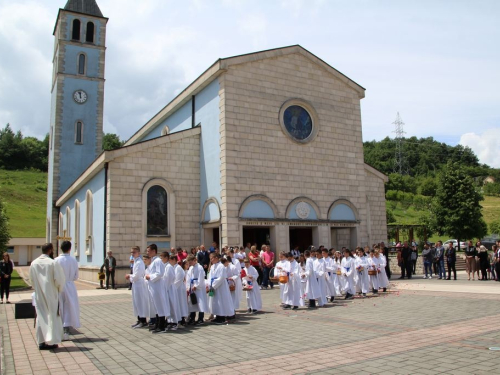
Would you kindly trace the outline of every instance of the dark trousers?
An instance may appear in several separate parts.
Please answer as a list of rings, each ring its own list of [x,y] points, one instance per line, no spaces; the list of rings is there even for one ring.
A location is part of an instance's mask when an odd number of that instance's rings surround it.
[[[447,262],[448,274],[448,279],[451,279],[451,273],[453,270],[454,276],[455,281],[457,277],[456,275],[456,271],[455,262]]]
[[[130,267],[130,274],[134,273],[133,272],[133,267]],[[130,288],[132,288],[132,282],[130,282],[129,287]]]
[[[109,283],[111,277],[112,288],[114,289],[115,287],[115,270],[114,267],[112,271],[106,270],[106,288],[109,288]]]
[[[487,274],[488,264],[484,262],[482,262],[481,264],[480,262],[480,267],[482,276],[482,280],[486,280],[488,279]]]
[[[408,279],[411,279],[412,277],[412,265],[411,261],[405,261],[403,262],[402,271],[402,277],[408,277]]]
[[[259,276],[258,277],[257,281],[258,285],[261,285],[262,284],[263,276],[263,272],[261,267],[259,266],[254,266],[254,267],[257,271]]]
[[[268,287],[269,284],[272,288],[273,287],[273,283],[269,281],[270,272],[271,268],[263,266],[263,275],[262,286],[267,287]]]
[[[2,276],[1,279],[1,286],[0,290],[1,294],[1,298],[3,301],[4,296],[4,292],[6,297],[7,301],[9,298],[10,286],[11,280],[11,276],[10,276],[7,278],[6,278]]]
[[[196,313],[197,312],[191,312],[189,318],[190,321],[195,321]],[[204,319],[204,312],[199,312],[198,315],[198,321],[203,321]]]
[[[387,260],[387,264],[385,268],[386,272],[386,274],[389,280],[391,277],[391,271],[388,257]]]
[[[414,276],[416,273],[416,268],[417,260],[413,260],[411,261],[412,265],[412,272]]]

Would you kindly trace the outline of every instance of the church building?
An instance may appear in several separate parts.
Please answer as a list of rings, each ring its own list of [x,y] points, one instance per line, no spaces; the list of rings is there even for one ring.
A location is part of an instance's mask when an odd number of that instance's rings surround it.
[[[120,266],[128,268],[130,247],[139,245],[142,249],[155,242],[162,251],[179,246],[186,248],[214,242],[222,246],[269,243],[274,252],[287,251],[297,246],[303,249],[310,245],[340,248],[370,245],[387,239],[384,183],[388,180],[385,175],[364,163],[360,101],[365,95],[364,88],[301,46],[297,45],[219,59],[137,131],[121,149],[102,152],[104,80],[107,18],[103,16],[95,0],[69,0],[64,9],[60,9],[54,31],[55,40],[51,114],[47,222],[47,240],[55,244],[57,240],[70,239],[73,245],[72,253],[80,264],[80,278],[95,281],[107,250],[112,250]]]

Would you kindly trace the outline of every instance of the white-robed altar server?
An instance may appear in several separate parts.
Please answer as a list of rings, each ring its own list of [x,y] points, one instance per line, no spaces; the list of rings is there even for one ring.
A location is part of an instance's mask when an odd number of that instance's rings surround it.
[[[285,256],[285,251],[284,253],[283,251],[279,253],[279,260],[275,265],[275,276],[277,277],[287,275],[288,277],[289,267],[289,263]],[[284,295],[287,285],[287,283],[280,283],[279,281],[280,293],[280,300],[283,305],[285,305],[286,304],[284,300]]]
[[[370,271],[375,271],[375,274],[371,275],[369,275],[370,285],[374,294],[378,294],[379,285],[378,278],[378,274],[376,273],[379,266],[379,260],[375,257],[375,253],[374,249],[370,249],[370,255],[368,259],[368,266]]]
[[[379,288],[383,288],[383,292],[386,292],[387,288],[389,285],[389,281],[386,272],[385,268],[387,264],[387,261],[384,255],[381,253],[379,247],[375,248],[375,257],[378,261],[377,276],[378,276]]]
[[[61,245],[62,254],[54,260],[60,265],[64,272],[66,282],[65,283],[64,289],[60,294],[60,308],[64,332],[63,339],[64,341],[69,340],[70,327],[76,328],[80,328],[80,312],[78,295],[76,287],[74,283],[79,277],[78,267],[78,263],[76,259],[70,256],[71,242],[67,241],[63,241]]]
[[[317,257],[313,264],[315,274],[318,281],[319,290],[318,303],[320,307],[324,306],[327,302],[327,287],[326,278],[327,274],[326,272],[325,263],[322,252],[317,252]]]
[[[314,269],[314,263],[316,251],[313,246],[310,250],[306,250],[304,253],[306,259],[305,274],[305,278],[307,279],[306,286],[306,290],[307,298],[309,301],[309,308],[316,308],[316,298],[320,298],[320,290],[319,285]]]
[[[212,265],[210,271],[209,279],[207,279],[209,292],[208,296],[209,302],[210,313],[215,316],[214,324],[225,324],[226,318],[232,316],[234,312],[234,307],[228,286],[226,269],[220,261],[220,254],[212,253],[211,258]]]
[[[335,272],[336,272],[336,268],[332,257],[332,252],[325,248],[322,252],[325,265],[326,277],[327,293],[327,297],[330,297],[330,302],[333,302],[335,298],[340,295],[337,291],[335,287],[335,280],[337,276]]]
[[[169,260],[174,272],[175,276],[173,283],[173,289],[176,295],[176,302],[179,307],[179,315],[177,318],[178,327],[182,328],[185,323],[185,319],[189,316],[187,299],[187,295],[184,282],[185,278],[185,272],[182,267],[178,263],[178,256],[171,256]],[[181,325],[179,326],[179,322]]]
[[[344,249],[344,257],[341,262],[341,270],[344,283],[344,289],[346,294],[345,299],[352,299],[355,293],[354,274],[355,269],[354,264],[354,260],[351,251],[348,249]]]
[[[154,330],[155,328],[157,314],[155,305],[154,304],[151,290],[149,288],[147,278],[148,278],[150,274],[150,270],[149,268],[151,264],[151,259],[149,255],[145,254],[142,257],[145,267],[145,273],[144,280],[146,281],[146,285],[148,290],[149,302],[149,322],[148,327],[150,330]]]
[[[204,313],[209,312],[205,282],[205,272],[202,266],[198,264],[196,256],[192,255],[188,255],[187,261],[190,267],[186,275],[186,288],[189,293],[194,293],[197,299],[196,304],[192,304],[191,298],[188,298],[188,304],[189,316],[188,325],[195,325],[203,324],[204,320]],[[196,312],[198,312],[198,320],[196,320]]]
[[[164,332],[166,327],[166,318],[168,318],[170,314],[170,309],[165,289],[162,278],[163,278],[165,267],[162,261],[157,254],[157,248],[156,244],[152,244],[147,248],[147,252],[151,260],[151,263],[149,267],[149,273],[146,277],[149,292],[151,296],[151,300],[156,310],[156,320],[153,333],[157,333]]]
[[[40,350],[48,350],[57,348],[63,337],[63,326],[61,317],[59,314],[59,294],[64,290],[65,280],[64,272],[60,265],[52,259],[53,249],[53,245],[49,243],[42,245],[42,255],[33,261],[31,264],[29,272],[31,282],[35,291],[35,298],[34,296],[37,317],[36,320],[36,338]]]
[[[248,313],[256,313],[262,309],[262,303],[261,294],[259,286],[257,282],[258,277],[258,273],[256,269],[251,265],[249,258],[244,260],[245,265],[244,272],[243,284],[247,287],[251,285],[253,288],[246,290],[246,297],[248,309]]]
[[[132,274],[128,274],[124,277],[132,283],[132,297],[134,313],[137,316],[138,320],[131,328],[147,328],[148,324],[146,319],[149,315],[149,305],[150,305],[148,289],[144,278],[145,274],[145,266],[140,254],[140,248],[136,246],[131,248],[131,254],[134,260],[134,266],[133,264]]]
[[[167,301],[169,305],[170,316],[167,320],[165,331],[171,330],[173,331],[177,330],[178,326],[177,322],[182,319],[179,306],[177,302],[177,293],[174,286],[175,272],[173,267],[170,262],[170,256],[168,252],[162,252],[161,256],[160,256],[165,266],[164,273],[162,277],[163,285],[165,289]],[[175,256],[175,262],[177,262],[177,256]]]
[[[228,263],[226,267],[227,277],[230,289],[230,292],[232,299],[235,312],[240,308],[240,304],[242,293],[241,270],[240,262],[237,258],[237,266],[233,263],[228,261]],[[231,288],[231,285],[234,285],[234,288]]]
[[[284,301],[285,305],[283,307],[284,309],[288,309],[292,308],[294,310],[298,309],[299,305],[303,306],[304,304],[303,300],[301,297],[301,268],[299,264],[295,259],[292,253],[287,253],[286,256],[289,262],[288,267],[289,276],[288,281],[284,295]]]
[[[363,249],[360,247],[356,249],[358,257],[355,260],[355,265],[357,277],[356,282],[356,291],[366,297],[366,293],[368,292],[369,288],[368,266],[368,262],[365,254]]]
[[[338,287],[339,292],[339,296],[345,293],[344,288],[344,279],[342,275],[342,269],[341,262],[342,258],[341,253],[340,251],[335,251],[334,258],[334,263],[336,270],[337,277],[336,280],[336,287]]]

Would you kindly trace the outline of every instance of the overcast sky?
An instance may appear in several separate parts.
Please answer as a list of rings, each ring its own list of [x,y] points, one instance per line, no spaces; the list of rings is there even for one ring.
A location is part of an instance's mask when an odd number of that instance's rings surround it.
[[[140,127],[218,58],[295,44],[301,45],[367,89],[362,104],[363,140],[379,140],[387,136],[393,137],[394,121],[398,110],[403,120],[407,136],[430,137],[452,145],[460,143],[472,147],[482,162],[500,168],[500,0],[448,1],[304,0],[97,0],[104,15],[108,17],[104,125],[105,131],[119,134],[122,139],[127,139]],[[22,130],[24,135],[42,137],[49,131],[50,105],[51,59],[53,51],[53,31],[58,9],[65,6],[66,0],[0,0],[0,127],[8,123],[16,130]]]

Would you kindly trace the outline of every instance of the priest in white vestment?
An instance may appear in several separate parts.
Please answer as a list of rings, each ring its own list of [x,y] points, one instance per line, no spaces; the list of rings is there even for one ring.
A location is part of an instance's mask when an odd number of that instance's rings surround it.
[[[76,328],[80,328],[80,312],[78,295],[76,287],[74,283],[79,277],[78,268],[78,263],[75,258],[70,256],[71,242],[67,241],[63,241],[61,245],[62,254],[54,260],[62,267],[64,272],[66,281],[64,289],[60,294],[60,309],[63,323],[64,332],[63,339],[65,341],[69,340],[70,327]]]
[[[146,318],[150,315],[149,308],[149,294],[144,276],[145,276],[145,266],[140,253],[140,248],[137,246],[131,249],[131,254],[134,260],[134,266],[133,264],[132,274],[128,274],[124,277],[132,283],[132,296],[134,315],[137,316],[138,320],[131,328],[147,328],[148,324]]]
[[[40,350],[56,349],[63,338],[63,328],[62,319],[59,310],[59,294],[64,290],[65,280],[64,272],[60,265],[51,258],[53,253],[53,247],[50,243],[42,246],[42,255],[36,259],[31,264],[29,274],[35,293],[34,297],[37,315],[36,324],[36,338]]]

